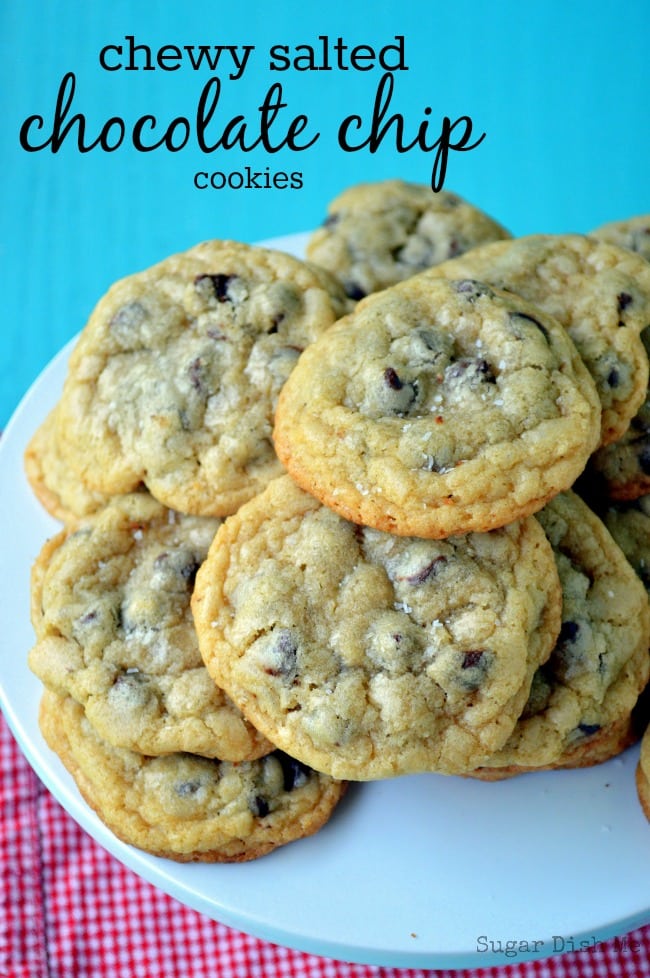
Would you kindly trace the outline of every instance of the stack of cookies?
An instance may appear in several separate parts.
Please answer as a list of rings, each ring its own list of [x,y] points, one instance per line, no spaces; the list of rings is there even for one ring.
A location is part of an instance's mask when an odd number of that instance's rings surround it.
[[[33,568],[32,617],[37,639],[28,662],[47,688],[40,709],[44,736],[69,769],[87,801],[117,836],[145,850],[179,860],[241,861],[258,857],[285,843],[314,832],[327,822],[346,786],[288,757],[258,733],[210,678],[201,659],[190,607],[195,577],[223,516],[233,512],[282,470],[270,442],[276,397],[299,353],[347,309],[349,300],[329,274],[283,254],[220,240],[202,244],[114,285],[99,303],[74,349],[61,399],[31,440],[24,457],[29,481],[39,499],[66,527],[45,545]]]
[[[41,728],[92,806],[117,835],[142,849],[178,859],[251,859],[324,826],[349,782],[424,772],[495,779],[527,771],[599,763],[639,738],[638,703],[650,675],[650,607],[643,568],[614,526],[614,497],[603,488],[601,454],[623,448],[648,393],[648,357],[641,333],[650,322],[650,265],[641,254],[603,234],[516,237],[458,196],[390,181],[346,191],[308,245],[308,261],[232,242],[207,242],[115,284],[95,309],[72,354],[62,397],[26,448],[25,467],[36,496],[66,526],[43,549],[33,569],[32,616],[37,639],[28,661],[44,685]],[[583,488],[598,486],[597,504]]]

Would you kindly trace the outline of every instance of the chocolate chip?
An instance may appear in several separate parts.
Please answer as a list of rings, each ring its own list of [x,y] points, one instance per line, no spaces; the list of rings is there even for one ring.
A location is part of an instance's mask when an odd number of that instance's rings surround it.
[[[249,809],[255,817],[263,818],[269,814],[270,808],[268,801],[262,795],[254,795],[249,802]]]
[[[547,329],[535,318],[527,313],[519,312],[510,312],[509,316],[512,324],[517,320],[522,320],[535,326],[543,335],[547,342],[549,341],[549,334]],[[523,338],[521,334],[514,328],[515,336],[519,339]]]
[[[164,551],[157,555],[153,562],[153,568],[159,577],[155,583],[157,587],[176,582],[180,579],[189,587],[193,586],[200,564],[195,555],[185,550],[179,550],[172,553]]]
[[[96,620],[98,616],[97,610],[93,610],[83,615],[79,620],[79,624],[86,625]]]
[[[358,301],[364,298],[367,294],[365,290],[357,283],[351,280],[343,281],[343,287],[347,296],[354,301]]]
[[[384,370],[384,382],[393,390],[401,390],[404,385],[397,373],[393,368],[389,367]]]
[[[386,396],[382,401],[383,408],[387,413],[401,415],[406,414],[417,400],[418,394],[418,386],[417,381],[403,381],[394,368],[389,367],[384,370],[382,378],[387,391]]]
[[[595,724],[580,723],[576,729],[581,734],[586,737],[591,736],[596,733],[601,729],[601,725]]]
[[[436,575],[448,561],[447,557],[440,555],[435,558],[419,570],[412,574],[401,578],[396,579],[403,580],[407,583],[413,585],[420,585]]]
[[[200,561],[194,558],[190,558],[187,562],[183,564],[180,570],[181,576],[188,585],[189,586],[193,586],[196,576],[201,565]]]
[[[475,368],[477,373],[480,377],[488,382],[495,382],[495,378],[487,361],[483,359],[478,359],[475,363]]]
[[[470,382],[475,381],[491,383],[496,383],[495,377],[491,370],[489,363],[484,358],[462,358],[455,361],[447,368],[446,377],[452,379],[462,377],[466,377]]]
[[[129,599],[125,599],[119,610],[118,616],[119,618],[119,626],[127,637],[132,636],[139,630],[142,632],[150,631],[152,627],[149,623],[144,623],[136,617],[135,620],[131,612]]]
[[[180,782],[175,788],[176,793],[183,798],[192,796],[201,788],[201,782],[197,780]]]
[[[207,285],[210,289],[211,293],[218,302],[230,301],[229,291],[229,287],[239,276],[218,273],[220,274],[202,274],[197,276],[194,280],[194,284],[198,292],[205,294]]]
[[[462,653],[460,684],[463,688],[469,692],[474,692],[480,687],[483,682],[493,657],[492,653],[486,652],[486,650],[472,650]]]
[[[291,791],[305,784],[309,778],[311,772],[309,767],[299,761],[280,751],[276,751],[274,755],[281,765],[283,776],[283,787],[285,791]]]
[[[483,295],[492,296],[494,292],[484,283],[470,279],[458,280],[450,282],[454,290],[472,302]]]
[[[133,717],[138,717],[156,705],[156,693],[150,682],[150,676],[134,667],[121,670],[117,673],[108,692],[108,701],[112,707],[117,707],[118,714],[123,714]]]
[[[646,435],[650,433],[650,418],[644,416],[644,414],[638,413],[632,420],[630,424],[630,429],[633,431],[642,433],[642,435]]]
[[[394,262],[399,262],[404,260],[405,245],[399,245],[390,250],[390,256]]]
[[[191,385],[197,392],[201,393],[205,387],[205,363],[201,357],[196,357],[190,364],[188,370]]]
[[[273,641],[270,650],[270,661],[265,670],[268,675],[282,677],[293,682],[297,669],[297,656],[298,648],[295,638],[288,628],[279,628],[272,634]]]
[[[557,644],[564,644],[570,642],[575,642],[580,631],[580,627],[578,623],[571,621],[562,622]]]
[[[463,669],[473,668],[479,665],[483,657],[483,651],[477,650],[474,650],[463,653],[463,659],[461,667]]]
[[[620,380],[620,375],[618,369],[612,368],[607,376],[607,383],[610,388],[615,388],[619,386]]]
[[[540,713],[547,708],[550,701],[555,684],[555,677],[553,672],[548,663],[546,663],[535,671],[528,699],[525,707],[522,713],[522,719],[527,719]]]
[[[626,292],[622,292],[617,295],[617,306],[619,312],[623,312],[633,301],[633,296]]]

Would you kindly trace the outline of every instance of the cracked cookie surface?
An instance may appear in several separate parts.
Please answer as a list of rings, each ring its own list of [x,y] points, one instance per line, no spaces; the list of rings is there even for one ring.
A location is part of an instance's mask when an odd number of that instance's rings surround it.
[[[80,706],[71,699],[47,691],[42,698],[39,719],[45,740],[71,774],[85,800],[118,838],[147,852],[179,861],[238,862],[259,858],[280,846],[317,832],[327,822],[344,793],[345,785],[312,771],[277,750],[261,759],[236,764],[180,753],[151,758],[106,744],[89,724]]]
[[[447,191],[433,192],[429,186],[397,180],[388,180],[375,183],[360,184],[347,189],[330,203],[325,224],[313,233],[307,245],[307,257],[336,275],[351,298],[357,300],[487,241],[511,237],[509,232],[485,213],[456,194]]]
[[[521,298],[473,280],[448,280],[430,271],[361,301],[353,313],[338,322],[302,354],[278,401],[274,433],[276,451],[292,476],[305,489],[348,519],[394,533],[435,538],[477,530],[486,531],[534,512],[558,492],[571,486],[600,439],[600,405],[594,383],[565,330],[552,318]]]
[[[105,494],[127,493],[143,482],[153,495],[172,509],[197,515],[222,516],[233,511],[281,471],[271,441],[272,418],[277,395],[302,350],[349,307],[343,292],[327,273],[283,253],[229,241],[207,241],[114,284],[96,306],[71,355],[63,392],[57,411],[57,427],[61,450],[86,487]]]
[[[650,607],[647,593],[624,554],[597,515],[573,492],[566,492],[549,502],[537,516],[553,548],[562,587],[562,624],[558,641],[547,662],[540,667],[533,680],[531,694],[513,733],[502,749],[488,762],[486,774],[512,769],[507,773],[552,767],[577,766],[586,759],[591,764],[595,744],[619,728],[626,734],[631,714],[650,675]],[[609,750],[616,753],[631,742],[627,735],[620,741],[617,733],[610,741]],[[598,760],[608,756],[600,745]]]
[[[602,408],[600,444],[612,443],[622,436],[646,395],[648,380],[648,358],[640,334],[650,323],[650,265],[639,256],[623,249],[582,235],[544,235],[538,234],[482,246],[465,255],[436,267],[434,272],[451,278],[470,277],[481,279],[494,286],[514,292],[554,316],[567,330],[594,380]]]
[[[349,523],[284,476],[222,524],[198,575],[192,604],[202,655],[210,673],[257,728],[278,746],[308,765],[340,779],[365,780],[421,771],[460,773],[476,767],[506,741],[527,699],[534,671],[548,657],[557,637],[560,623],[560,586],[552,550],[538,522],[532,517],[497,531],[438,541],[399,537]]]
[[[148,755],[183,751],[235,761],[261,756],[272,747],[251,727],[208,675],[200,655],[189,602],[198,566],[205,557],[219,522],[213,518],[182,516],[165,508],[146,493],[118,497],[96,515],[47,541],[34,565],[32,580],[32,617],[37,640],[29,655],[29,666],[47,687],[80,703],[93,726],[107,742]]]

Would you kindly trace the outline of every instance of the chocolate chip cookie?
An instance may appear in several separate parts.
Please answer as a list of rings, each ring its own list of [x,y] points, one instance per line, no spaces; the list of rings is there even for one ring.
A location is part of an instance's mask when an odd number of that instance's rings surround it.
[[[342,283],[348,296],[355,300],[393,284],[482,243],[510,237],[509,232],[485,213],[456,194],[446,191],[433,192],[429,186],[397,180],[387,180],[356,185],[347,189],[330,203],[324,225],[312,234],[307,246],[307,257],[332,272]]]
[[[640,334],[650,323],[650,263],[626,250],[582,235],[543,235],[539,234],[482,246],[465,255],[437,267],[434,271],[450,278],[473,277],[518,294],[552,315],[566,328],[594,379],[602,407],[601,444],[608,444],[621,437],[646,396],[648,381],[648,358]]]
[[[206,553],[218,526],[218,519],[175,514],[144,493],[117,497],[96,515],[47,541],[33,568],[32,615],[37,641],[29,655],[29,666],[47,687],[80,703],[98,735],[112,745],[151,755],[183,751],[234,761],[261,756],[272,747],[251,727],[208,675],[200,655],[189,604],[196,572]]]
[[[358,526],[341,518],[284,476],[222,523],[198,576],[192,603],[202,656],[211,675],[259,730],[291,756],[333,777],[362,781],[422,771],[462,773],[477,767],[505,743],[527,701],[534,672],[548,657],[559,633],[561,596],[557,569],[550,544],[533,516],[496,531],[437,541],[401,537]]]
[[[340,320],[303,352],[279,398],[274,433],[276,451],[294,479],[305,489],[349,520],[398,534],[437,538],[474,531],[487,531],[540,509],[549,498],[572,485],[599,441],[601,409],[594,383],[570,338],[554,318],[518,296],[470,279],[449,280],[431,270],[359,302],[354,312]]]
[[[551,500],[537,516],[554,550],[563,593],[562,624],[559,639],[548,661],[536,671],[529,700],[509,740],[486,765],[486,775],[555,767],[578,766],[610,757],[629,744],[633,738],[632,712],[650,676],[650,604],[644,587],[604,524],[574,492],[566,492]]]
[[[258,858],[285,844],[313,834],[326,823],[344,793],[345,785],[312,771],[277,750],[261,759],[234,764],[180,752],[154,758],[107,745],[90,725],[81,707],[73,700],[47,691],[41,700],[40,725],[46,741],[72,775],[84,799],[120,840],[148,852],[181,862],[239,862]]]
[[[63,455],[86,487],[108,495],[133,491],[142,482],[162,503],[180,512],[219,517],[231,512],[281,471],[271,440],[272,421],[277,395],[303,348],[319,335],[348,307],[348,301],[328,274],[284,253],[227,241],[207,241],[114,284],[96,306],[72,354],[57,417],[57,435]]]

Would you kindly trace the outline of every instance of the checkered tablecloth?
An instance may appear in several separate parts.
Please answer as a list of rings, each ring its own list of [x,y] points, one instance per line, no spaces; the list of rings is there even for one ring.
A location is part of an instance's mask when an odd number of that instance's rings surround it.
[[[0,978],[241,978],[424,978],[431,975],[485,978],[633,978],[650,976],[650,926],[580,952],[570,952],[540,961],[458,971],[428,971],[356,965],[305,954],[261,941],[211,920],[187,908],[137,877],[100,847],[68,816],[37,778],[22,755],[5,722],[0,715]]]

